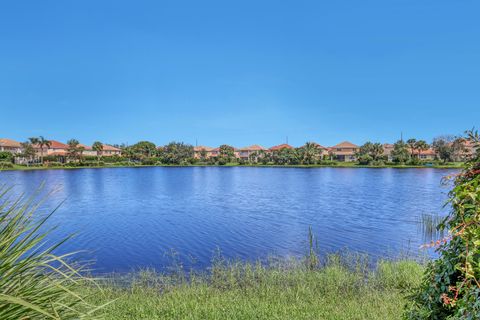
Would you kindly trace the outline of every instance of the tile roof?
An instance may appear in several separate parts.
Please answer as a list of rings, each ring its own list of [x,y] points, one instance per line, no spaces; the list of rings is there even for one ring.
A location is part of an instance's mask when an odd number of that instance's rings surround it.
[[[336,145],[331,147],[332,148],[358,148],[360,147],[348,141],[344,141]]]
[[[288,144],[279,144],[281,145],[274,146],[269,149],[270,150],[272,151],[284,149],[293,149],[293,147]]]
[[[50,140],[50,145],[49,149],[67,149],[69,147],[68,145],[54,140]]]
[[[121,149],[115,147],[110,145],[104,144],[103,145],[103,151],[121,151]]]
[[[251,146],[240,148],[237,150],[244,151],[255,151],[266,150],[265,148],[259,145],[251,145]]]
[[[204,146],[195,146],[194,149],[194,151],[198,152],[204,150],[208,152],[213,150],[213,148],[212,147]]]
[[[0,141],[0,146],[4,147],[19,148],[21,147],[21,143],[14,140],[3,138],[1,138]]]

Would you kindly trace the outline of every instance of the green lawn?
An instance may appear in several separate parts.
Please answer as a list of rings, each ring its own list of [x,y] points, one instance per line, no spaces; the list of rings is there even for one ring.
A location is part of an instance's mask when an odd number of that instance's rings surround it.
[[[277,319],[400,319],[406,300],[406,296],[411,289],[416,286],[421,278],[422,266],[412,261],[381,262],[375,271],[369,271],[365,268],[348,268],[334,260],[329,265],[312,271],[300,266],[292,268],[266,268],[259,265],[240,264],[215,268],[209,276],[195,277],[188,281],[162,276],[149,272],[138,273],[128,286],[120,286],[111,280],[103,286],[103,290],[88,288],[92,302],[99,304],[112,301],[103,311],[107,319]]]

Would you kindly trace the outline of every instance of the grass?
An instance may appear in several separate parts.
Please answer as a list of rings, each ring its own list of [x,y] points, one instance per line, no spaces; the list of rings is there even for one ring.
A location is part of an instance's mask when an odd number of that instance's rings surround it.
[[[127,283],[115,277],[104,280],[101,294],[94,288],[84,288],[96,303],[102,303],[115,300],[102,310],[105,319],[279,319],[400,319],[406,301],[406,295],[419,284],[423,270],[420,264],[412,261],[380,262],[373,271],[361,263],[346,263],[340,256],[331,255],[323,265],[313,269],[306,266],[304,261],[294,260],[273,265],[241,263],[223,263],[214,265],[208,274],[183,276],[158,274],[151,270],[147,270],[133,274]]]

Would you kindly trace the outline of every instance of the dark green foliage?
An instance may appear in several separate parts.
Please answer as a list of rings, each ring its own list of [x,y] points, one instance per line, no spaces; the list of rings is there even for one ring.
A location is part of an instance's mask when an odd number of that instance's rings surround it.
[[[393,158],[393,161],[398,164],[405,164],[409,159],[410,161],[410,154],[408,149],[408,145],[401,140],[398,140],[394,145],[394,149],[393,149],[391,154]]]
[[[435,246],[440,256],[428,265],[422,284],[413,297],[413,301],[407,310],[405,317],[409,319],[480,319],[480,183],[480,157],[478,152],[479,144],[479,135],[475,132],[469,132],[469,137],[476,145],[477,152],[475,157],[466,163],[464,170],[455,179],[454,187],[450,194],[451,212],[438,227],[441,230],[448,230],[451,236],[430,244],[430,246]]]
[[[0,161],[8,162],[12,162],[13,160],[13,154],[9,152],[3,151],[1,151],[0,154]]]
[[[171,142],[159,150],[158,153],[161,162],[165,164],[173,164],[178,165],[191,163],[191,159],[193,158],[194,154],[194,150],[192,145],[186,144],[182,142]]]

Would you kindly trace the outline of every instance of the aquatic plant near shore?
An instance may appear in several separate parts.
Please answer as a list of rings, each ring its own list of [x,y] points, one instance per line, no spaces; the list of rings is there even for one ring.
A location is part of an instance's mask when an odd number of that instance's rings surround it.
[[[33,319],[68,319],[93,318],[92,314],[98,311],[98,307],[86,301],[85,296],[77,292],[81,283],[86,281],[94,283],[80,275],[81,267],[75,267],[67,262],[71,254],[55,255],[54,252],[65,240],[52,245],[46,246],[45,238],[50,231],[43,231],[46,223],[51,214],[42,217],[38,217],[34,215],[38,206],[34,202],[34,197],[27,199],[22,197],[11,200],[11,189],[0,185],[0,319],[4,320]]]
[[[413,301],[408,307],[405,314],[406,319],[480,319],[480,151],[480,137],[477,132],[469,131],[468,137],[476,147],[476,154],[466,164],[465,168],[455,179],[455,184],[453,189],[450,193],[451,212],[438,226],[440,230],[445,229],[449,230],[449,237],[433,243],[440,255],[438,259],[429,263],[421,286],[413,297]]]

